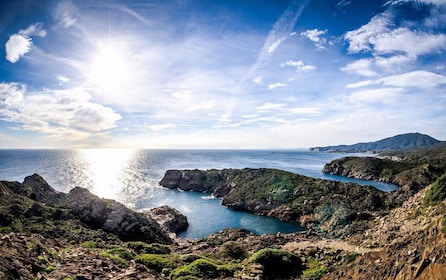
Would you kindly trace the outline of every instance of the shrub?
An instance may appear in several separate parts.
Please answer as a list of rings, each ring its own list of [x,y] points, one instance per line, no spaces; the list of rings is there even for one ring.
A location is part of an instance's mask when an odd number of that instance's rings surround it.
[[[171,273],[170,278],[175,280],[184,279],[204,279],[226,277],[232,277],[234,274],[235,268],[228,265],[218,265],[204,259],[197,259],[191,263],[182,267],[176,269]]]
[[[134,250],[138,254],[169,254],[171,251],[169,247],[165,245],[156,243],[150,244],[148,244],[144,242],[138,241],[134,241],[136,242],[130,242],[128,243],[128,247]]]
[[[236,259],[242,259],[246,258],[246,253],[245,251],[237,242],[233,241],[229,241],[225,243],[219,248],[219,252],[223,257],[227,258]]]
[[[263,274],[266,279],[274,279],[300,275],[302,271],[302,264],[300,258],[296,255],[288,251],[277,249],[265,248],[260,250],[255,253],[248,259],[248,263],[257,263],[263,265]]]
[[[431,205],[435,205],[446,199],[446,173],[445,173],[435,181],[432,185],[431,190],[427,191],[424,199],[424,205],[427,206]]]
[[[101,252],[100,255],[109,259],[118,264],[122,265],[126,267],[128,266],[128,261],[118,255],[115,255],[111,253],[108,251],[103,251],[105,252]]]
[[[82,243],[81,246],[85,248],[91,248],[89,249],[96,248],[97,248],[97,243],[93,241],[86,241]]]
[[[107,251],[107,252],[113,255],[118,256],[126,260],[132,260],[134,257],[134,255],[130,253],[127,249],[120,247],[116,247],[114,248]]]
[[[135,262],[140,263],[146,266],[147,268],[152,269],[156,271],[161,272],[166,268],[174,268],[177,264],[176,260],[175,260],[173,255],[151,254],[142,254],[135,257]]]

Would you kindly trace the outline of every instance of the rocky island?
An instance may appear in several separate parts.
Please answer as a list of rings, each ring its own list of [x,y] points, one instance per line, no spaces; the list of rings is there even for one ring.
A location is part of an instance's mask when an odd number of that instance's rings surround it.
[[[292,234],[257,235],[242,229],[227,229],[204,238],[195,240],[178,239],[175,233],[187,228],[187,217],[169,207],[161,207],[145,212],[134,212],[116,201],[100,198],[81,188],[74,188],[68,193],[57,192],[37,174],[28,177],[21,183],[0,180],[0,279],[444,279],[446,272],[446,150],[444,145],[435,145],[428,148],[396,152],[371,158],[344,158],[327,164],[323,171],[342,175],[391,182],[400,186],[399,190],[387,193],[368,187],[311,178],[285,171],[270,169],[168,170],[160,183],[163,187],[193,191],[206,192],[222,199],[224,206],[302,224],[309,230]]]

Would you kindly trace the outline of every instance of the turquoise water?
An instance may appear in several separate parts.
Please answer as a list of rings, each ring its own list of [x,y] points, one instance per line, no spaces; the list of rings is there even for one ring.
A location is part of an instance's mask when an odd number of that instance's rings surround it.
[[[247,168],[276,168],[313,177],[346,181],[353,181],[339,176],[324,175],[321,170],[325,164],[346,154],[334,154],[316,153],[306,150],[155,150],[93,149],[91,150],[0,150],[0,180],[21,181],[27,176],[36,173],[45,178],[49,184],[59,191],[67,192],[75,186],[84,187],[101,197],[115,199],[135,210],[143,210],[165,205],[174,207],[187,216],[190,226],[181,236],[187,238],[200,238],[229,227],[248,229],[258,234],[284,232],[293,232],[303,230],[299,225],[282,222],[274,219],[228,209],[222,206],[220,199],[213,199],[205,194],[170,190],[160,187],[158,184],[167,169],[200,169]],[[386,191],[396,189],[394,185],[358,180],[352,180],[361,184],[369,184]]]

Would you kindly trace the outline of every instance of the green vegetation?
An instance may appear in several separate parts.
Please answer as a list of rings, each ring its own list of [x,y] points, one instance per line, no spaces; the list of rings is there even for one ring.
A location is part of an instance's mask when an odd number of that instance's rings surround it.
[[[105,252],[101,252],[100,255],[107,258],[120,265],[127,267],[128,265],[128,261],[125,259],[116,254],[114,254],[109,251],[103,251]]]
[[[431,189],[427,191],[424,200],[424,204],[425,206],[436,205],[446,199],[446,173],[445,173],[433,183]]]
[[[174,269],[170,275],[170,279],[204,279],[224,277],[232,277],[237,269],[237,266],[233,265],[218,265],[208,260],[202,259],[198,259],[187,265]]]
[[[93,249],[94,248],[98,248],[97,243],[93,241],[86,241],[82,243],[81,246],[85,248]]]
[[[238,260],[243,259],[247,257],[247,253],[246,252],[241,246],[241,245],[234,241],[228,241],[220,246],[218,251],[220,256],[224,258],[232,259],[236,259]]]
[[[265,248],[258,251],[249,257],[247,261],[248,264],[252,264],[256,263],[263,266],[263,273],[267,279],[272,279],[288,277],[297,275],[301,274],[302,270],[302,264],[300,258],[296,255],[288,251],[277,249]]]
[[[144,265],[148,268],[160,272],[165,268],[174,268],[178,266],[179,265],[179,261],[177,255],[169,254],[140,254],[142,255],[138,255],[133,259],[138,263],[140,263]]]
[[[155,243],[149,244],[144,242],[138,241],[134,241],[136,242],[128,242],[128,247],[132,249],[138,254],[169,254],[170,252],[170,248],[166,245]]]

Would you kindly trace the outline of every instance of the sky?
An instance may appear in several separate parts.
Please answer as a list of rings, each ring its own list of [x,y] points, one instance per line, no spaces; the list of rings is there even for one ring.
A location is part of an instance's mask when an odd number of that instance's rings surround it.
[[[418,132],[429,135],[439,140],[446,140],[446,0],[231,0],[123,1],[107,0],[51,1],[16,0],[0,2],[0,148],[299,148],[373,141],[403,133]]]

